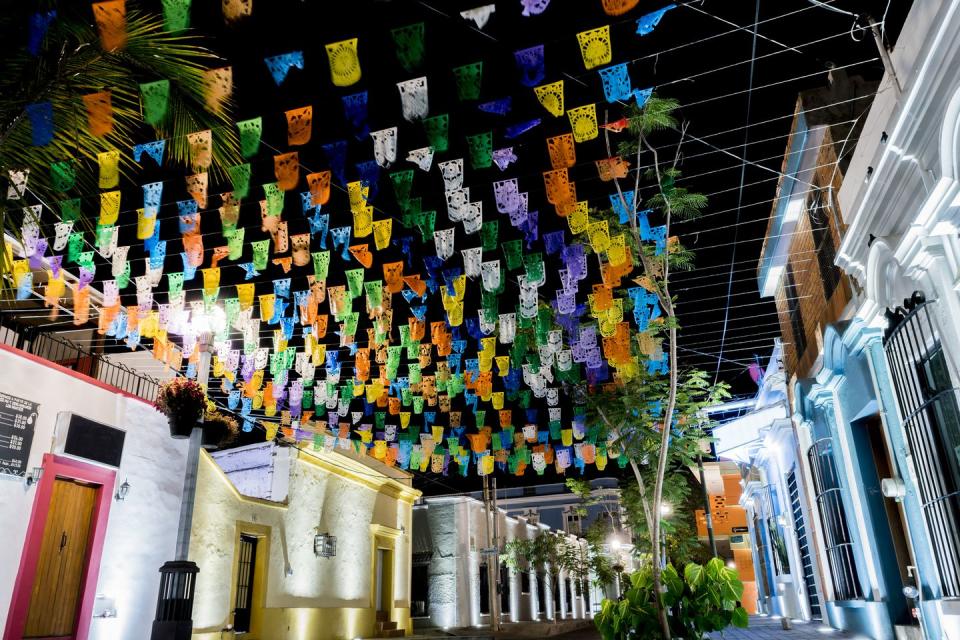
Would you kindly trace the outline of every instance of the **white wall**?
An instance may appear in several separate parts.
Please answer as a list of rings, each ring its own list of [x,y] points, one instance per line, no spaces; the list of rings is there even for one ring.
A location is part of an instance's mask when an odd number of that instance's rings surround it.
[[[43,454],[51,451],[57,413],[61,411],[70,411],[127,431],[121,466],[117,474],[117,482],[129,481],[130,490],[125,502],[113,502],[110,511],[97,592],[115,600],[118,617],[114,619],[94,619],[91,626],[90,639],[143,637],[153,620],[159,580],[158,568],[173,557],[187,445],[186,441],[170,439],[166,419],[145,402],[128,398],[7,350],[0,349],[0,391],[39,403],[39,413],[28,468],[40,466]],[[24,481],[0,477],[0,522],[4,523],[3,544],[0,548],[0,627],[5,625],[37,486],[26,488]]]
[[[429,616],[431,625],[445,628],[479,626],[489,624],[489,615],[480,613],[480,590],[479,565],[484,559],[480,552],[486,545],[485,511],[482,502],[473,498],[460,496],[444,497],[430,497],[415,508],[424,513],[429,525],[433,546],[433,553],[428,570],[429,590]],[[546,612],[537,612],[537,589],[541,588],[536,571],[530,570],[530,592],[522,595],[520,572],[509,571],[511,607],[511,614],[501,614],[501,622],[582,618],[586,615],[584,597],[574,595],[574,601],[568,604],[565,591],[566,572],[561,572],[561,611],[554,612],[552,582],[547,586],[545,598]],[[546,525],[532,525],[523,518],[512,518],[502,511],[498,512],[500,545],[511,540],[535,538],[538,533],[551,531]],[[498,579],[499,573],[491,570],[490,580]]]

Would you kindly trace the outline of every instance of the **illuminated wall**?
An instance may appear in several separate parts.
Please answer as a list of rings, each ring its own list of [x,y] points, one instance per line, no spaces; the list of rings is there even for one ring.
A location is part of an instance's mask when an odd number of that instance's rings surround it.
[[[729,462],[709,462],[704,464],[715,536],[718,542],[730,549],[729,555],[725,559],[735,567],[744,586],[743,607],[750,613],[757,613],[757,589],[747,515],[743,506],[739,504],[742,492],[740,471],[737,466]],[[705,511],[699,508],[695,513],[698,538],[705,544],[708,539]]]
[[[109,388],[8,347],[1,347],[0,355],[0,392],[40,403],[27,469],[40,466],[43,453],[57,453],[53,445],[55,423],[58,412],[69,411],[126,431],[122,460],[116,476],[117,484],[128,481],[131,488],[125,501],[111,503],[96,592],[111,601],[117,617],[88,619],[90,639],[142,637],[142,629],[149,629],[154,616],[161,564],[173,558],[186,451],[186,441],[170,439],[166,419],[147,402],[122,395]],[[28,488],[22,479],[0,478],[0,520],[3,524],[3,544],[0,548],[0,629],[5,625],[30,517],[37,491],[36,484]],[[115,486],[103,488],[113,494]]]
[[[219,638],[220,631],[229,623],[235,606],[236,548],[240,532],[263,536],[267,553],[265,583],[254,597],[261,621],[260,638],[351,638],[374,634],[374,544],[393,547],[392,618],[402,628],[409,628],[411,504],[420,493],[410,487],[409,476],[397,470],[391,470],[371,459],[346,453],[303,451],[263,444],[265,454],[278,459],[290,455],[287,501],[279,503],[241,495],[216,463],[207,454],[202,456],[189,557],[200,566],[193,618],[196,638]],[[336,557],[316,557],[313,547],[314,535],[321,531],[337,537]]]

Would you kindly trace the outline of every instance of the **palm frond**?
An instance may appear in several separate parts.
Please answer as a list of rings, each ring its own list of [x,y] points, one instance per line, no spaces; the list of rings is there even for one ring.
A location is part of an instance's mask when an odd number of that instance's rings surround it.
[[[55,24],[47,38],[48,43],[60,42],[60,49],[33,59],[24,50],[7,64],[10,75],[21,79],[19,91],[6,91],[5,83],[0,84],[0,95],[10,96],[0,101],[0,170],[28,167],[31,171],[31,190],[54,199],[49,179],[49,166],[55,162],[70,159],[79,162],[77,191],[94,194],[97,155],[106,150],[120,150],[122,175],[130,179],[132,166],[131,141],[167,138],[168,158],[174,163],[188,165],[190,156],[187,134],[206,129],[215,130],[217,143],[213,155],[213,169],[218,177],[225,176],[224,169],[239,162],[239,140],[227,110],[212,114],[205,107],[203,72],[220,61],[216,55],[199,45],[198,38],[172,35],[164,31],[161,17],[134,11],[128,14],[128,43],[124,50],[112,53],[100,49],[97,32],[83,21],[62,21]],[[171,88],[167,120],[155,129],[143,124],[139,84],[163,78],[170,80]],[[89,134],[82,95],[110,90],[113,113],[113,130],[100,139]],[[32,144],[31,127],[24,110],[27,105],[36,102],[51,102],[54,112],[54,140],[49,144],[37,147]]]
[[[120,173],[123,180],[132,181],[135,174],[132,150],[133,141],[167,140],[167,161],[189,167],[191,153],[187,135],[194,132],[211,129],[214,142],[211,180],[225,179],[225,169],[240,162],[239,137],[230,116],[231,103],[228,99],[219,112],[208,111],[205,99],[204,72],[222,64],[222,60],[205,46],[199,37],[166,33],[161,16],[134,10],[127,14],[127,43],[124,49],[109,53],[101,49],[98,35],[88,16],[74,7],[65,7],[49,29],[41,53],[34,58],[23,47],[5,60],[4,73],[0,78],[0,173],[4,178],[10,169],[30,169],[29,194],[48,206],[64,198],[82,197],[89,216],[98,209],[98,154],[113,149],[120,153]],[[168,79],[171,87],[166,120],[155,128],[144,124],[139,85],[159,79]],[[112,130],[104,137],[91,136],[82,96],[106,90],[110,91],[113,122]],[[46,145],[33,146],[32,127],[25,110],[28,104],[50,102],[53,108],[54,139]],[[74,162],[77,181],[68,193],[57,192],[50,177],[51,164],[64,161]],[[26,202],[0,200],[0,228],[15,237],[19,236],[20,209]],[[0,275],[11,271],[0,243]],[[0,23],[1,32],[9,33],[15,21],[9,19]],[[92,228],[90,218],[81,219],[81,226]]]

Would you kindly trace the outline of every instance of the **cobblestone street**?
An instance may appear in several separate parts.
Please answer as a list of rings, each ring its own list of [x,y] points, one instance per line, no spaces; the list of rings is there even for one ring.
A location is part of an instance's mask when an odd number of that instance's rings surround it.
[[[714,638],[723,638],[723,640],[755,640],[773,638],[787,640],[822,640],[828,638],[866,640],[861,636],[845,633],[818,622],[806,623],[799,621],[794,621],[792,630],[783,630],[780,618],[774,618],[762,616],[751,616],[748,629],[738,629],[732,628],[721,634],[714,634]]]
[[[798,621],[794,621],[792,630],[785,630],[781,627],[781,619],[761,616],[753,616],[747,629],[730,628],[721,634],[717,633],[712,636],[715,640],[765,640],[769,639],[786,640],[820,640],[831,639],[866,640],[866,638],[838,631],[820,623],[805,623]],[[566,634],[555,636],[555,640],[595,640],[600,637],[598,632],[591,627]]]

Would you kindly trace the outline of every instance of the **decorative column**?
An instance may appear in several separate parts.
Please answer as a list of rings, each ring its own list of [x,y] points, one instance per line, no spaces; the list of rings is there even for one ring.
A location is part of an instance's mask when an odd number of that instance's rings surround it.
[[[151,634],[151,640],[190,640],[193,631],[192,612],[196,579],[199,569],[195,563],[188,560],[188,556],[196,491],[198,468],[202,436],[202,416],[191,432],[179,518],[175,559],[164,564],[160,569],[161,579],[156,612]],[[200,360],[196,380],[206,389],[209,379],[211,356],[209,349],[213,334],[207,331],[200,334],[197,347],[200,351]]]

